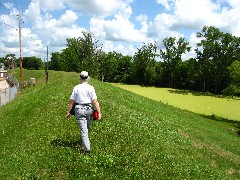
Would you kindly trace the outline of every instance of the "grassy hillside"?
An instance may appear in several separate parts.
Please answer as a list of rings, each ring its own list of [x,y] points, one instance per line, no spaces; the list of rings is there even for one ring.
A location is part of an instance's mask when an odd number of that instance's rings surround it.
[[[94,121],[90,135],[92,152],[89,158],[80,153],[80,143],[78,125],[73,117],[68,121],[64,120],[69,98],[73,86],[79,82],[77,73],[56,72],[49,71],[49,84],[44,83],[44,71],[24,71],[23,78],[35,77],[37,82],[36,86],[23,89],[16,99],[0,109],[0,115],[1,119],[0,128],[0,179],[129,179],[240,179],[240,173],[240,124],[236,121],[222,121],[210,119],[190,112],[185,111],[151,100],[99,81],[91,79],[90,83],[95,86],[101,105],[103,119],[101,123]]]

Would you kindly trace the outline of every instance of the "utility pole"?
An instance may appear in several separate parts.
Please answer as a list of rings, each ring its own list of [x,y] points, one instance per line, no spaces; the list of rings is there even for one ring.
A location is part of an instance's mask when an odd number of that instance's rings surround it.
[[[19,18],[19,36],[20,50],[20,86],[22,83],[22,45],[21,30],[21,19],[20,6],[19,7],[19,16],[18,14]]]
[[[44,57],[44,69],[46,69],[46,62]]]
[[[45,71],[46,79],[46,83],[48,83],[48,45],[47,47],[47,64],[45,66]],[[45,57],[44,60],[45,62]]]
[[[47,71],[48,69],[48,45],[47,47]]]

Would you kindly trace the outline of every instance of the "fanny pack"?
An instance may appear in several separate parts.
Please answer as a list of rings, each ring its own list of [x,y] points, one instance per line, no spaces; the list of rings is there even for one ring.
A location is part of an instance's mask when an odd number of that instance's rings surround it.
[[[94,108],[89,104],[89,107],[90,105],[93,110],[93,115],[92,113],[93,120],[97,120],[99,116],[99,114],[95,108]],[[76,103],[73,103],[75,104],[73,105],[71,111],[70,109],[70,114],[74,116],[75,116],[75,106],[80,104]],[[88,105],[88,104],[84,104],[87,105]]]
[[[74,106],[73,104],[71,111],[70,109],[70,114],[74,116],[75,116],[75,106],[79,104],[78,103],[74,103]]]

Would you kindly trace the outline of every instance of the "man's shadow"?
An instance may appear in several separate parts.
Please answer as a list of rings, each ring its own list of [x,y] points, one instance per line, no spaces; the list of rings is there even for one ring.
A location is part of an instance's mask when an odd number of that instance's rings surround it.
[[[67,147],[72,148],[77,150],[81,150],[81,148],[82,144],[80,139],[78,138],[72,138],[68,140],[63,140],[58,138],[58,139],[53,140],[51,143],[52,146],[57,147]],[[74,140],[75,139],[77,140]]]

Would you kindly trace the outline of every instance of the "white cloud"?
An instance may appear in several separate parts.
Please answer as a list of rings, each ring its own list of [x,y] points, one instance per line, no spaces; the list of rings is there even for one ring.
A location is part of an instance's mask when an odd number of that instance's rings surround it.
[[[240,1],[238,0],[225,0],[231,7],[236,9],[240,9]]]
[[[0,57],[6,56],[4,55],[11,53],[13,54],[18,53],[19,53],[19,37],[18,24],[18,20],[15,16],[11,15],[0,15],[0,21],[2,25],[0,30],[0,48],[1,46]],[[9,3],[7,7],[12,7]],[[14,14],[16,9],[12,9]]]
[[[63,9],[65,8],[65,4],[64,6],[65,1],[68,1],[66,0],[57,0],[59,1],[53,0],[32,0],[32,3],[40,4],[38,5],[40,6],[42,10],[47,11],[51,11]]]
[[[172,15],[164,13],[157,15],[154,20],[154,21],[149,23],[149,27],[148,36],[152,37],[153,38],[157,39],[160,41],[167,37],[175,37],[180,38],[178,37],[182,36],[179,32],[175,31],[172,28],[174,24],[176,21],[175,17]]]
[[[120,44],[113,46],[115,45],[111,42],[113,41],[105,41],[103,47],[103,51],[106,52],[112,52],[114,51],[120,53],[124,55],[129,55],[133,56],[135,52],[135,49],[131,46],[133,45],[124,46],[124,45],[120,43]]]
[[[90,31],[96,36],[94,37],[100,41],[99,44],[103,44],[105,40],[106,35],[106,31],[105,33],[104,28],[105,20],[100,18],[91,18],[90,23]]]
[[[6,45],[4,46],[11,47],[18,47],[19,45],[19,33],[14,29],[9,29],[6,34],[5,36],[1,36],[0,40],[1,38],[1,41]],[[18,46],[17,44],[18,42]]]
[[[219,10],[219,6],[215,4],[211,3],[211,1],[207,0],[196,1],[188,0],[179,0],[181,1],[176,1],[174,13],[174,15],[176,19],[176,23],[173,25],[177,27],[177,28],[182,27],[180,28],[185,28],[198,29],[208,24],[209,21],[213,21],[209,23],[214,23],[217,19],[217,18],[214,12]]]
[[[66,43],[66,39],[69,38],[75,37],[79,37],[84,29],[79,27],[74,24],[77,19],[78,19],[78,15],[74,12],[70,10],[66,10],[64,14],[61,15],[59,19],[56,19],[52,18],[51,14],[45,13],[44,16],[39,15],[37,18],[33,27],[34,30],[39,33],[39,38],[42,39],[42,42],[45,47],[48,45],[52,46],[53,48],[56,47],[64,47]]]
[[[146,15],[140,14],[142,15],[137,16],[136,19],[138,21],[141,23],[142,27],[140,31],[142,33],[146,34],[148,30],[148,21],[147,23],[148,19],[148,16]]]
[[[45,10],[47,7],[47,10],[55,10],[64,8],[63,2],[65,1],[63,0],[58,2],[51,0],[45,1],[33,0],[23,14],[24,14],[24,18],[27,23],[32,23],[34,24],[38,27],[41,23],[45,18],[45,21],[49,21],[48,26],[48,28],[52,26],[52,25],[67,26],[70,24],[72,24],[76,19],[77,21],[78,17],[76,13],[70,10],[66,10],[64,15],[63,13],[57,23],[56,19],[52,18],[52,15],[47,12],[42,14],[41,10]]]
[[[81,2],[78,1],[80,0],[69,0],[68,3],[74,8],[81,11],[86,14],[91,16],[95,16],[104,17],[110,16],[115,13],[123,7],[125,6],[124,2],[123,2],[120,0],[103,0],[105,1],[97,0],[81,0]]]
[[[129,1],[124,3],[119,0],[109,0],[106,2],[102,3],[102,1],[84,1],[81,3],[73,0],[67,2],[72,5],[74,8],[100,17],[92,17],[90,21],[90,29],[98,40],[99,37],[103,45],[105,39],[112,39],[120,41],[138,41],[140,38],[142,42],[144,37],[141,33],[134,29],[134,25],[128,20],[131,16],[132,12],[132,8],[126,5],[132,1]],[[72,37],[79,37],[84,29],[79,27],[74,24],[78,17],[76,13],[72,11],[68,10],[58,19],[51,18],[51,14],[45,13],[45,16],[42,15],[40,9],[42,5],[41,5],[39,1],[34,1],[34,3],[32,2],[25,14],[26,16],[30,15],[32,11],[38,12],[30,18],[31,21],[35,22],[33,29],[41,33],[41,39],[43,39],[43,44],[49,43],[49,46],[56,47],[62,47],[65,42],[66,44],[66,39]],[[101,17],[107,16],[112,14],[117,13],[114,20],[106,20]],[[123,49],[123,45],[111,48],[119,51]],[[72,24],[73,27],[68,26]],[[146,23],[144,25],[146,28]]]
[[[32,1],[28,7],[22,15],[22,19],[26,22],[25,24],[22,24],[21,32],[22,36],[22,48],[23,56],[37,55],[41,57],[41,56],[45,55],[46,46],[51,44],[52,49],[56,49],[60,50],[60,48],[64,47],[66,43],[66,39],[72,37],[79,37],[84,29],[79,27],[74,24],[78,17],[76,13],[70,10],[66,10],[64,14],[61,15],[59,19],[54,19],[51,14],[47,13],[42,14],[40,3],[37,1]],[[19,56],[19,32],[14,29],[16,28],[5,26],[6,31],[0,32],[5,34],[1,36],[0,41],[3,47],[12,47],[11,52]],[[18,19],[10,15],[0,15],[0,21],[7,22],[11,26],[17,26],[18,31]],[[31,29],[25,27],[26,23],[29,24],[32,23]]]
[[[142,42],[146,40],[146,37],[145,32],[146,34],[148,28],[147,23],[143,17],[142,18],[142,28],[139,30],[136,29],[134,24],[130,21],[130,16],[131,18],[132,11],[130,7],[126,7],[120,11],[115,15],[114,19],[108,20],[106,20],[102,18],[91,18],[90,23],[90,30],[94,33],[96,37],[103,37],[107,40],[123,42],[125,41],[128,42]],[[140,17],[137,18],[140,20]]]
[[[129,19],[131,17],[132,13],[132,8],[130,6],[124,5],[125,6],[121,6],[123,7],[117,12],[115,16],[120,16],[124,18],[125,19]]]
[[[224,2],[222,1],[217,1],[203,0],[199,1],[185,0],[177,0],[174,7],[174,14],[170,15],[175,17],[175,21],[172,25],[172,29],[174,29],[177,31],[180,29],[190,29],[194,30],[199,31],[201,30],[203,26],[214,26],[226,32],[233,33],[235,35],[239,35],[240,21],[240,13],[239,15],[240,7],[240,0],[230,0],[226,1],[230,6],[221,7],[225,4],[219,4]]]
[[[108,40],[119,41],[138,42],[143,42],[145,39],[145,35],[135,29],[134,24],[133,24],[127,19],[119,15],[118,15],[114,18],[116,19],[105,21],[104,25],[104,29],[106,33],[106,39]]]
[[[120,53],[124,55],[126,55],[126,49],[125,48],[122,44],[118,44],[116,48],[115,47],[116,50],[115,51]]]
[[[240,36],[240,13],[239,15],[240,9],[240,1],[231,0],[227,2],[232,6],[232,8],[228,8],[226,7],[222,9],[221,14],[218,15],[218,18],[220,22],[219,24],[215,24],[215,26],[221,29],[222,31],[231,33],[236,36]]]
[[[159,14],[155,17],[154,21],[149,23],[149,27],[148,36],[153,37],[157,37],[161,40],[164,36],[166,37],[171,36],[178,37],[184,35],[179,32],[183,32],[187,30],[191,30],[197,32],[201,31],[204,26],[214,26],[221,29],[223,31],[232,33],[233,35],[240,36],[240,0],[227,0],[224,5],[224,0],[220,1],[200,0],[202,1],[184,0],[157,0],[158,3],[163,5],[167,9],[173,11],[173,13],[163,13]],[[227,2],[231,6],[226,6]]]
[[[114,50],[113,43],[111,41],[107,41],[107,39],[104,43],[103,47],[103,51],[106,52],[112,52]]]
[[[23,54],[23,56],[28,56],[34,54],[40,55],[39,54],[38,52],[41,51],[42,46],[41,41],[42,40],[37,40],[35,39],[39,37],[36,35],[31,33],[31,30],[28,28],[22,28],[21,31],[21,37],[22,41],[21,46]],[[0,40],[2,43],[1,54],[2,53],[8,54],[11,53],[16,54],[18,57],[20,53],[20,51],[19,32],[12,28],[5,32],[5,36],[1,37]],[[2,50],[6,49],[6,51],[2,51]]]
[[[144,14],[141,14],[137,16],[136,19],[137,21],[142,22],[147,22],[148,18],[148,16]]]
[[[70,10],[67,10],[66,13],[61,16],[59,20],[56,24],[61,27],[65,27],[70,25],[74,23],[78,18],[77,14],[74,12]]]
[[[40,9],[40,5],[39,2],[31,2],[30,4],[23,14],[24,16],[25,21],[31,23],[37,23],[39,18],[40,18],[41,13]]]
[[[168,10],[170,10],[172,5],[174,1],[175,0],[157,0],[157,3],[162,5],[163,6]]]
[[[69,38],[77,38],[81,36],[82,36],[82,31],[86,30],[77,26],[73,26],[69,28],[65,27],[66,28],[58,28],[54,29],[53,33],[49,35],[49,40],[50,46],[59,47],[65,46],[63,45],[66,44],[66,39]]]
[[[200,42],[202,40],[199,38],[197,38],[197,34],[196,33],[192,33],[190,36],[189,40],[191,48],[192,47],[196,47],[196,44]]]

